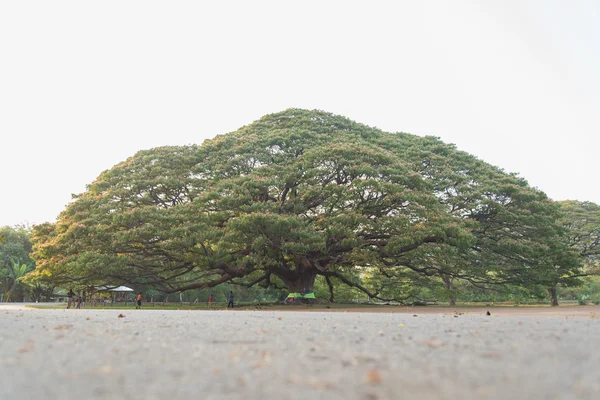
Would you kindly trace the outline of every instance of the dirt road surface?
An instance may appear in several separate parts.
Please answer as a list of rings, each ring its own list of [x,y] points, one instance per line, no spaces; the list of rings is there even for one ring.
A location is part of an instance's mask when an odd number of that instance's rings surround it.
[[[203,399],[501,399],[600,399],[600,348],[596,343],[600,335],[600,310],[596,307],[545,308],[541,311],[528,308],[490,308],[492,316],[485,316],[485,309],[401,308],[386,312],[190,311],[133,310],[42,310],[0,305],[0,399],[22,400],[53,399]]]

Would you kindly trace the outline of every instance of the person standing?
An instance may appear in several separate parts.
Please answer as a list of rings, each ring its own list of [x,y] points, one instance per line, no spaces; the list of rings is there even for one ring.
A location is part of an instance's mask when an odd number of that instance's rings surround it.
[[[141,309],[142,301],[142,292],[139,292],[138,296],[137,297],[137,304],[136,309]]]
[[[67,309],[71,308],[73,301],[74,292],[70,289],[67,295],[68,299]]]
[[[230,291],[228,295],[228,303],[227,308],[234,308],[234,295],[232,291]]]
[[[208,304],[210,308],[212,308],[214,300],[214,297],[212,293],[209,297]]]

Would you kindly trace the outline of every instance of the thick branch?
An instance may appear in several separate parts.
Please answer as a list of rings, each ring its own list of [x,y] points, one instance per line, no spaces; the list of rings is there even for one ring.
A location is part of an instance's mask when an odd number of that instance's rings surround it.
[[[267,279],[270,274],[271,273],[266,273],[260,277],[250,282],[236,282],[232,280],[230,283],[233,284],[240,286],[249,287],[251,287],[260,282],[267,280]]]

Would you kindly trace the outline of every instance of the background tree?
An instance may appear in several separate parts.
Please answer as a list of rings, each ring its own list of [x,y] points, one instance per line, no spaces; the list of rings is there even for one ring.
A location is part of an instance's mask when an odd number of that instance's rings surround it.
[[[11,266],[10,266],[6,275],[6,290],[4,298],[6,302],[10,301],[12,295],[15,290],[18,294],[19,301],[24,301],[25,293],[25,286],[23,282],[23,278],[32,270],[32,266],[25,264],[19,264],[13,261]]]
[[[27,293],[27,287],[23,284],[22,279],[27,273],[34,269],[35,263],[30,257],[32,246],[30,239],[31,231],[29,227],[25,226],[10,227],[7,226],[0,228],[0,236],[4,239],[0,244],[0,280],[4,301],[8,301],[12,298],[16,298],[22,301]]]
[[[436,139],[400,133],[389,134],[328,113],[293,109],[264,118],[235,132],[205,141],[202,146],[165,147],[141,152],[105,172],[59,216],[57,223],[37,227],[34,234],[35,254],[39,266],[32,276],[63,283],[110,284],[135,283],[157,287],[167,293],[210,287],[228,282],[239,285],[277,285],[293,292],[313,291],[317,275],[325,280],[331,295],[338,284],[349,286],[371,298],[383,300],[402,300],[415,295],[410,283],[420,285],[424,279],[464,280],[478,286],[547,284],[547,277],[559,268],[561,276],[575,276],[580,267],[568,253],[560,253],[562,243],[556,239],[556,206],[541,192],[528,186],[526,182]]]
[[[600,272],[600,206],[591,202],[584,202],[572,200],[558,202],[561,213],[560,223],[564,229],[564,235],[571,250],[577,253],[583,261],[584,268],[579,274],[586,277],[585,287],[592,288],[597,286],[598,275]],[[585,290],[584,296],[588,297],[593,294],[591,290]],[[562,280],[558,279],[556,284],[561,286]],[[557,297],[556,286],[553,288],[555,297]]]

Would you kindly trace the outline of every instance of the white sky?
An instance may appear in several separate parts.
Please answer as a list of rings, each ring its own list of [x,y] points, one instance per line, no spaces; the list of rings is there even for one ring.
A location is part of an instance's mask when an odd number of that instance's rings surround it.
[[[600,147],[600,3],[596,1],[341,1],[106,1],[89,2],[78,1],[0,1],[0,225],[53,221],[69,201],[71,193],[79,193],[103,171],[141,150],[157,146],[197,143],[221,133],[230,132],[267,114],[293,107],[327,110],[384,130],[436,136],[510,172],[517,172],[556,200],[575,199],[600,202],[598,151]]]

